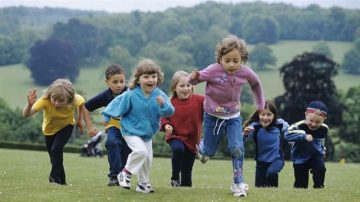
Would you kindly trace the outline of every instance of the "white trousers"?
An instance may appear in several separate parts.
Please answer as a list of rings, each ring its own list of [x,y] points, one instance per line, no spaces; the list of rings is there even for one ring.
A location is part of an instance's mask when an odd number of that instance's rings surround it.
[[[138,179],[138,183],[149,183],[151,164],[152,164],[153,156],[152,139],[148,142],[146,142],[138,136],[133,136],[125,135],[123,136],[129,147],[132,151],[129,155],[125,167],[126,171],[127,170],[133,174],[137,175]]]

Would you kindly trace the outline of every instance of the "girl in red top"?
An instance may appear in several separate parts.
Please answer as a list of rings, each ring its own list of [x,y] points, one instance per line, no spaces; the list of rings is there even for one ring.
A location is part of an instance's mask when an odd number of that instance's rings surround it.
[[[175,109],[175,113],[169,118],[161,118],[161,131],[166,131],[165,139],[172,149],[172,175],[170,184],[174,187],[184,186],[188,187],[192,187],[192,169],[196,154],[196,145],[199,144],[203,119],[203,108],[204,96],[195,94],[193,94],[193,86],[187,82],[189,73],[182,71],[178,71],[174,73],[171,84],[171,89],[172,93],[171,102]]]

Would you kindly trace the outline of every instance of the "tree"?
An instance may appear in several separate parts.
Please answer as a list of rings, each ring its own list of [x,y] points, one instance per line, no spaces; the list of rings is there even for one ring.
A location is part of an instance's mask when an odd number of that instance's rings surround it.
[[[360,39],[356,41],[354,47],[345,54],[343,61],[342,67],[345,72],[351,74],[360,74]]]
[[[249,57],[249,61],[252,65],[254,67],[260,70],[262,70],[266,69],[268,65],[275,65],[276,63],[276,58],[273,53],[271,49],[265,44],[264,43],[260,43],[256,45],[255,45],[254,49],[250,52]]]
[[[339,101],[339,97],[337,93],[335,83],[331,78],[337,74],[338,65],[330,59],[321,54],[311,53],[305,53],[296,57],[290,62],[281,67],[280,72],[286,92],[282,95],[274,99],[279,111],[279,115],[291,124],[304,119],[304,113],[308,103],[315,100],[321,100],[328,106],[329,110],[327,122],[328,126],[339,126],[343,123],[342,118],[343,106]],[[288,144],[283,144],[283,148],[286,153],[287,158],[289,154],[289,149]],[[327,145],[331,151],[334,149],[330,139],[327,139]]]
[[[333,58],[333,56],[330,48],[327,44],[326,42],[322,41],[316,44],[312,47],[312,51],[315,53],[322,54],[328,57],[329,58]]]
[[[271,44],[277,43],[279,39],[279,24],[274,18],[266,16],[259,15],[255,15],[248,18],[245,22],[243,26],[243,33],[245,40],[249,43],[254,44],[264,42],[262,43]]]
[[[62,40],[51,38],[45,41],[38,41],[31,47],[30,52],[31,55],[27,65],[36,84],[41,85],[48,85],[58,78],[67,78],[74,82],[79,73],[77,66],[77,62],[75,58],[73,50],[70,44]]]

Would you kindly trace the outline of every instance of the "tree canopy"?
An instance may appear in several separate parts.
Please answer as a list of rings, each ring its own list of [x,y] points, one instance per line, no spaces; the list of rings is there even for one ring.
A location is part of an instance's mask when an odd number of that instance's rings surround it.
[[[53,38],[52,38],[45,41],[37,41],[34,45],[30,50],[31,55],[27,65],[36,84],[41,85],[48,85],[58,78],[67,78],[74,82],[80,72],[77,67],[77,63],[72,47],[67,42]]]

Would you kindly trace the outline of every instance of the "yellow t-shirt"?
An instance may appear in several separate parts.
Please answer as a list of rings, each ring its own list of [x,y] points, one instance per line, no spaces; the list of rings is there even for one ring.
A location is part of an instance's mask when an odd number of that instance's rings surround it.
[[[37,111],[43,110],[43,117],[42,130],[45,136],[46,135],[53,135],[60,130],[70,124],[75,125],[74,113],[77,108],[85,103],[85,99],[80,95],[76,94],[74,99],[74,103],[58,109],[51,104],[50,99],[49,99],[42,97],[37,100],[32,107]]]
[[[111,127],[115,127],[119,129],[120,129],[120,119],[112,118],[110,118],[110,120],[105,127],[105,129],[107,129]]]

